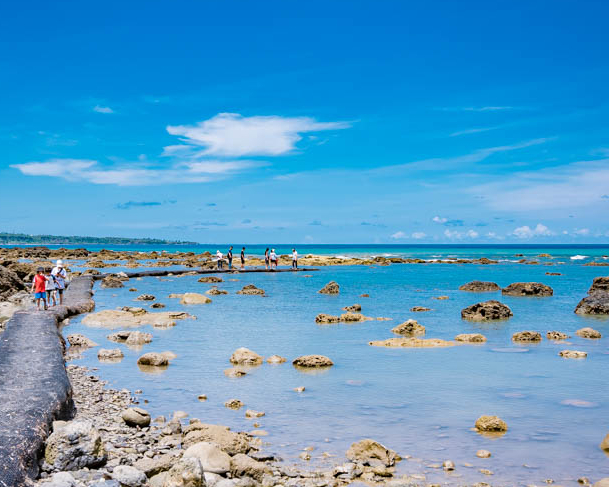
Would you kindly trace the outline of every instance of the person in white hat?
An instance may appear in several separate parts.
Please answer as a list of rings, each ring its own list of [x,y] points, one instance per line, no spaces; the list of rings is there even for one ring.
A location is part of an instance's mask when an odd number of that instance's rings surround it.
[[[63,266],[63,262],[61,259],[56,261],[56,265],[53,269],[51,273],[55,280],[57,293],[59,294],[59,304],[62,305],[63,303],[63,294],[66,287],[67,273]]]

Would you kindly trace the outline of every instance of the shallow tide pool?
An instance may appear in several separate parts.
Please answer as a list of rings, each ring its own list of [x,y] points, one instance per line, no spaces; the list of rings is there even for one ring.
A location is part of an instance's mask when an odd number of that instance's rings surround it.
[[[266,450],[276,453],[288,462],[317,465],[341,464],[351,443],[368,436],[410,458],[398,463],[398,473],[425,473],[428,481],[536,484],[550,478],[565,485],[577,483],[577,477],[588,476],[592,481],[609,475],[609,459],[598,446],[609,430],[609,347],[609,320],[579,316],[572,312],[596,276],[609,274],[605,269],[572,264],[548,266],[505,263],[497,265],[398,265],[367,267],[326,267],[314,272],[223,275],[219,286],[230,294],[211,297],[212,304],[183,306],[168,293],[205,292],[213,285],[197,282],[198,276],[131,279],[122,289],[102,289],[96,284],[96,311],[128,305],[148,307],[149,302],[133,301],[140,294],[149,292],[168,307],[159,311],[186,310],[198,319],[178,321],[176,326],[162,331],[145,325],[139,329],[153,334],[153,342],[138,350],[106,340],[109,330],[84,326],[77,316],[63,334],[81,332],[105,348],[121,348],[125,355],[121,363],[107,364],[97,361],[97,348],[89,349],[76,364],[99,368],[99,374],[115,388],[142,389],[142,405],[154,416],[184,410],[205,422],[225,424],[236,430],[252,431],[255,421],[270,435],[263,437]],[[426,338],[453,339],[458,333],[483,333],[489,340],[484,344],[435,349],[394,349],[370,347],[368,341],[394,337],[390,329],[411,317],[427,328]],[[501,286],[520,281],[540,281],[553,287],[553,298],[513,298],[496,293],[468,293],[457,290],[460,285],[473,279],[495,281]],[[289,358],[286,364],[255,367],[243,378],[231,379],[222,374],[234,349],[245,346],[266,357],[276,354]],[[479,324],[462,321],[459,313],[466,305],[495,298],[511,307],[515,316],[507,321]],[[319,325],[314,322],[317,313],[341,314],[341,308],[359,302],[366,317],[390,317],[392,321],[369,321],[355,324]],[[178,354],[169,367],[157,374],[140,372],[135,361],[144,352],[169,350]],[[484,414],[496,414],[506,421],[510,430],[500,438],[487,438],[471,430],[477,418]],[[312,373],[303,373],[292,366],[291,359],[304,354],[326,354],[336,366]],[[517,345],[510,339],[513,332],[536,329],[545,337],[540,344]],[[573,332],[588,325],[604,334],[601,340],[579,339]],[[236,295],[245,284],[253,284],[265,290],[268,297]],[[557,353],[563,349],[584,350],[589,357],[582,360],[562,359]],[[332,279],[342,286],[338,296],[319,295],[317,291]],[[562,343],[545,340],[547,330],[562,330],[573,337]],[[237,412],[224,407],[225,400],[239,398],[246,406]],[[314,446],[311,462],[300,462],[297,455],[307,446]],[[266,412],[266,416],[252,421],[244,418],[245,408]],[[451,474],[434,467],[450,458],[458,467]],[[491,459],[479,459],[474,455],[479,448],[492,451]],[[409,312],[412,306],[425,306],[433,309],[423,313]],[[482,475],[478,469],[492,470],[493,476]],[[292,390],[301,385],[307,389],[301,394]],[[198,394],[207,394],[207,402],[198,401]],[[545,272],[561,272],[561,276],[548,276]],[[448,296],[449,300],[434,300],[439,296]],[[322,459],[324,451],[334,456]]]

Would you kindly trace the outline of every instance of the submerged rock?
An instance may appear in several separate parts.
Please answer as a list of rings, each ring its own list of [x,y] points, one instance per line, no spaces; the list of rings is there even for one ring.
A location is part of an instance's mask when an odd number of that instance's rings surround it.
[[[278,355],[272,355],[266,359],[266,362],[270,364],[279,364],[284,363],[288,360],[286,358]]]
[[[415,336],[424,335],[426,331],[425,327],[422,325],[420,325],[416,320],[410,319],[393,328],[391,331],[396,334],[404,336]]]
[[[328,283],[320,290],[317,292],[324,294],[339,294],[340,290],[340,287],[338,283],[334,281],[331,281]]]
[[[460,334],[455,337],[455,340],[459,342],[478,343],[483,343],[487,341],[486,337],[484,335],[476,333],[472,333],[474,334]]]
[[[164,353],[151,352],[143,355],[139,357],[137,362],[139,365],[148,366],[161,367],[169,365],[169,357]]]
[[[424,312],[431,311],[431,309],[426,307],[420,306],[415,306],[410,309],[411,312]]]
[[[479,432],[506,432],[508,429],[507,423],[500,418],[496,416],[488,415],[483,415],[476,420],[475,427]]]
[[[576,335],[577,335],[583,338],[594,339],[600,339],[602,334],[598,331],[594,329],[589,327],[585,327],[576,331]]]
[[[346,323],[357,322],[368,321],[374,319],[360,314],[362,313],[347,312],[340,315],[340,321]]]
[[[461,315],[463,319],[474,321],[484,321],[508,319],[509,317],[513,316],[511,309],[506,305],[496,300],[489,300],[489,301],[478,303],[470,306],[462,310]]]
[[[538,342],[542,340],[542,336],[539,332],[531,331],[523,331],[521,332],[517,332],[512,335],[512,340],[515,341],[534,342]]]
[[[223,282],[223,279],[219,277],[215,276],[204,276],[200,278],[199,277],[198,282],[205,283],[218,283]]]
[[[236,368],[229,368],[224,370],[224,375],[228,377],[233,378],[241,377],[246,375],[246,371]]]
[[[186,293],[181,296],[180,303],[185,305],[208,304],[212,302],[210,298],[202,294],[196,293]]]
[[[452,341],[448,341],[440,339],[428,338],[430,339],[423,339],[411,337],[403,337],[399,338],[391,338],[386,340],[370,341],[368,345],[375,346],[393,348],[433,348],[450,347],[456,345],[456,343]]]
[[[70,346],[83,349],[98,346],[98,344],[93,341],[85,336],[77,333],[78,334],[72,334],[67,336],[67,340]]]
[[[333,366],[334,364],[331,359],[325,356],[321,355],[306,355],[304,356],[300,356],[293,360],[293,365],[299,367],[313,368],[318,367],[326,367]]]
[[[120,360],[124,357],[123,352],[119,349],[100,349],[98,352],[98,359],[101,361],[116,361]]]
[[[587,353],[582,351],[568,350],[561,350],[563,351],[559,352],[559,356],[566,358],[572,358],[576,359],[585,358],[587,357]]]
[[[477,281],[471,281],[471,282],[464,284],[459,287],[459,290],[463,291],[472,292],[488,292],[501,290],[500,289],[499,285],[493,282]]]
[[[120,310],[104,310],[86,315],[82,320],[82,323],[88,326],[99,327],[111,329],[126,327],[136,327],[148,324],[155,326],[170,323],[175,326],[174,320],[179,320],[193,317],[187,313],[183,312],[148,312],[142,308],[126,307]]]
[[[360,304],[355,304],[353,305],[344,307],[343,310],[349,312],[361,312],[362,308]]]
[[[244,347],[241,347],[233,352],[230,358],[230,363],[237,365],[260,365],[263,361],[263,357],[252,351]]]
[[[323,313],[321,313],[317,315],[315,319],[316,323],[327,324],[337,323],[340,322],[340,317]]]
[[[570,337],[565,333],[557,331],[548,331],[546,334],[547,339],[554,340],[564,340]]]
[[[395,451],[389,449],[380,443],[371,439],[365,439],[352,444],[348,451],[346,453],[346,457],[353,462],[374,467],[380,466],[389,467],[394,466],[398,457]]]
[[[256,418],[265,416],[265,413],[261,411],[249,410],[248,408],[245,413],[245,417],[250,419],[252,418]]]
[[[545,297],[553,295],[553,288],[542,283],[532,282],[518,282],[511,284],[502,290],[502,294],[513,296],[530,296]]]
[[[257,288],[254,284],[250,284],[245,286],[239,291],[237,291],[237,294],[248,295],[265,295],[265,291],[263,289]]]
[[[123,281],[118,277],[113,275],[109,275],[102,279],[101,283],[101,287],[104,288],[120,288],[124,287]]]

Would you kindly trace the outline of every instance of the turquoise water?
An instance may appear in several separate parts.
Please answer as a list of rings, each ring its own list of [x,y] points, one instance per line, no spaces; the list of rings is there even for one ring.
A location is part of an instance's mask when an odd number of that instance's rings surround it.
[[[96,289],[97,310],[143,304],[133,300],[140,293],[152,293],[171,310],[187,310],[199,319],[179,321],[173,329],[140,328],[153,334],[153,342],[139,351],[106,340],[107,330],[84,327],[76,317],[64,334],[82,332],[105,348],[122,348],[126,358],[119,364],[99,364],[94,348],[74,363],[92,366],[115,388],[142,389],[147,408],[154,416],[181,409],[206,422],[226,424],[237,430],[253,430],[253,421],[244,419],[245,408],[265,411],[266,416],[257,420],[270,435],[263,438],[267,449],[294,463],[304,447],[315,446],[312,463],[341,463],[351,442],[370,436],[411,459],[399,463],[399,473],[426,473],[428,481],[479,481],[528,484],[551,478],[565,485],[575,485],[577,477],[588,476],[593,480],[609,475],[609,458],[597,447],[609,429],[607,374],[609,363],[609,320],[579,317],[572,312],[595,276],[609,275],[609,268],[583,266],[587,259],[570,260],[573,255],[585,255],[601,260],[608,248],[462,249],[423,249],[433,255],[503,256],[506,261],[498,265],[399,265],[367,267],[324,267],[306,277],[301,273],[260,274],[225,276],[221,286],[229,295],[214,296],[210,305],[184,306],[166,296],[170,293],[203,292],[211,286],[197,282],[197,276],[132,279],[124,289]],[[486,344],[437,349],[387,349],[368,346],[368,341],[393,337],[390,328],[412,317],[427,327],[426,337],[451,339],[458,333],[482,332],[489,339]],[[548,298],[507,298],[498,293],[464,293],[457,286],[474,279],[495,281],[502,286],[518,281],[540,281],[552,286],[556,294]],[[232,352],[243,345],[265,356],[278,354],[288,358],[288,364],[255,367],[244,378],[230,379],[222,375]],[[498,299],[512,307],[514,318],[494,324],[476,324],[460,320],[461,308],[486,299]],[[343,306],[360,303],[366,316],[391,317],[393,321],[372,321],[351,325],[317,325],[313,319],[320,311],[339,315]],[[173,351],[179,356],[161,374],[145,374],[136,367],[137,357],[146,351]],[[488,439],[470,430],[481,414],[497,414],[509,424],[509,432],[501,438]],[[289,361],[302,354],[325,354],[335,362],[335,367],[309,375],[293,368]],[[546,252],[560,257],[543,261],[564,264],[531,266],[512,263],[514,253],[532,255]],[[512,333],[524,330],[540,330],[545,339],[538,345],[518,346],[511,341]],[[575,330],[589,325],[604,334],[601,340],[585,340],[574,335]],[[574,336],[561,345],[545,340],[547,330],[560,330]],[[560,349],[587,350],[586,360],[568,360],[557,357]],[[325,296],[316,292],[331,279],[342,285],[339,296]],[[264,288],[268,297],[236,295],[245,283]],[[429,465],[448,459],[454,460],[458,468],[450,475]],[[242,400],[246,407],[237,412],[223,407],[224,402],[232,397]],[[477,459],[475,451],[482,448],[492,451],[491,459]],[[408,310],[416,304],[434,309],[426,313],[413,313]],[[495,472],[491,478],[477,471],[481,467]],[[307,388],[301,395],[291,390],[300,385]],[[199,393],[209,396],[206,402],[197,401]],[[324,451],[336,456],[325,460],[321,458]],[[433,300],[440,295],[450,296],[446,301]],[[547,276],[545,272],[561,272],[562,276]],[[138,293],[128,292],[130,286],[138,288]],[[370,298],[358,297],[369,292]]]

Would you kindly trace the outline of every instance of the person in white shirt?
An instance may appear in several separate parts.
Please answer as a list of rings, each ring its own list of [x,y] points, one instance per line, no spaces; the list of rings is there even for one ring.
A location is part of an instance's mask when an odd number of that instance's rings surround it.
[[[292,252],[292,269],[298,269],[298,254],[297,252],[293,247]]]
[[[271,252],[269,256],[270,260],[270,266],[271,270],[276,269],[277,267],[277,256],[275,252],[275,249],[271,249]]]
[[[223,267],[223,255],[218,249],[216,253],[217,261],[217,267],[218,269],[222,269]]]
[[[63,303],[63,294],[66,287],[67,281],[67,273],[63,265],[63,260],[56,260],[56,266],[52,269],[51,274],[55,279],[56,292],[59,294],[59,304],[62,305]]]
[[[51,268],[46,268],[45,276],[47,279],[45,283],[46,296],[48,305],[49,307],[57,305],[56,299],[57,289],[55,278],[52,274]]]

